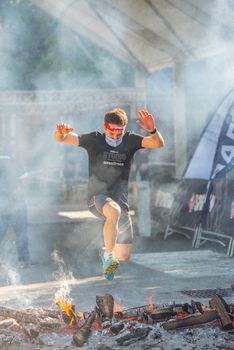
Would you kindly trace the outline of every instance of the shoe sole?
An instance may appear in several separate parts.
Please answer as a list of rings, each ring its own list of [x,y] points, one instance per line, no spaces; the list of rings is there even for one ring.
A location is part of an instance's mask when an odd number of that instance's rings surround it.
[[[114,261],[106,268],[104,268],[104,275],[110,275],[116,272],[119,268],[119,263],[118,261]]]
[[[110,275],[105,274],[104,276],[106,280],[107,278],[108,281],[112,281],[114,278],[114,274],[108,274]]]

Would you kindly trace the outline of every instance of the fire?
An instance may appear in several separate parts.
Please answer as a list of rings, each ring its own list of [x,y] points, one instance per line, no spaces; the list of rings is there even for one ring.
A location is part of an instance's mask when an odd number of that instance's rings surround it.
[[[181,311],[177,311],[176,315],[176,319],[182,319],[188,317],[188,314],[185,312]]]
[[[66,301],[62,300],[56,300],[55,303],[60,309],[62,313],[62,317],[65,323],[67,323],[69,326],[70,327],[77,325],[77,315],[76,315],[74,306]]]

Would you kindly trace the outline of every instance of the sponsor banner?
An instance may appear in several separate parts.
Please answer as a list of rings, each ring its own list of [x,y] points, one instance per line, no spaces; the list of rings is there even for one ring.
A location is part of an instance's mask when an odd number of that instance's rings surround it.
[[[169,225],[173,226],[195,228],[199,225],[203,211],[206,195],[207,182],[203,180],[195,180],[189,179],[187,180],[183,180],[179,185],[174,197],[173,205],[169,211]],[[225,178],[214,180],[212,193],[210,197],[209,210],[206,216],[206,229],[214,232],[218,232],[226,234],[233,235],[234,217],[234,181],[230,181],[228,185]],[[231,198],[228,197],[229,194],[232,194]]]
[[[217,147],[216,154],[214,160],[211,178],[214,178],[220,174],[221,176],[225,175],[226,172],[231,170],[234,166],[234,116],[228,114],[225,120],[221,129],[219,141]]]
[[[189,198],[188,207],[188,212],[190,213],[200,211],[202,211],[205,203],[206,195],[204,194],[198,194],[193,192],[190,199]],[[215,195],[212,194],[210,197],[209,210],[209,212],[211,212],[214,206],[215,202]]]
[[[215,113],[212,119],[206,128],[190,161],[184,174],[184,178],[197,179],[204,179],[208,180],[216,173],[222,169],[225,165],[229,163],[234,155],[234,122],[233,117],[229,114],[234,102],[234,90],[228,94]]]
[[[169,209],[171,208],[174,200],[174,198],[173,194],[159,190],[156,192],[155,199],[155,207],[159,207]]]

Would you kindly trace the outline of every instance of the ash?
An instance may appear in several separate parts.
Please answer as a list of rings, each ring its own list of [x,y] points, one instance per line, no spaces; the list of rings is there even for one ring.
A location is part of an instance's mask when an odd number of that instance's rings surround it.
[[[159,323],[152,325],[143,324],[133,321],[129,321],[124,324],[124,328],[120,331],[118,335],[113,335],[109,328],[101,330],[93,330],[87,341],[82,347],[85,350],[110,350],[115,349],[144,350],[152,349],[161,350],[188,350],[197,349],[201,350],[224,349],[234,349],[234,336],[233,331],[226,332],[217,327],[196,328],[171,331],[165,331]],[[78,348],[73,343],[73,334],[62,334],[58,332],[39,333],[35,338],[29,336],[23,333],[6,326],[0,329],[0,349],[5,350],[16,350],[20,349],[27,350],[74,350]],[[142,340],[136,337],[131,338],[135,331],[140,329],[142,331],[147,330],[146,335]],[[119,344],[122,340],[122,345]]]

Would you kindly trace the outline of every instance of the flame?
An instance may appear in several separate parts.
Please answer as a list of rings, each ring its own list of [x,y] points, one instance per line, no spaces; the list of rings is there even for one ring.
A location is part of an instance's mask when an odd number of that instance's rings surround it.
[[[71,327],[77,324],[77,316],[74,310],[74,306],[72,304],[68,303],[64,300],[60,299],[61,300],[56,300],[55,303],[60,309],[62,313],[64,322],[66,323]]]
[[[182,311],[178,311],[176,314],[176,319],[187,318],[189,315],[186,313]]]

